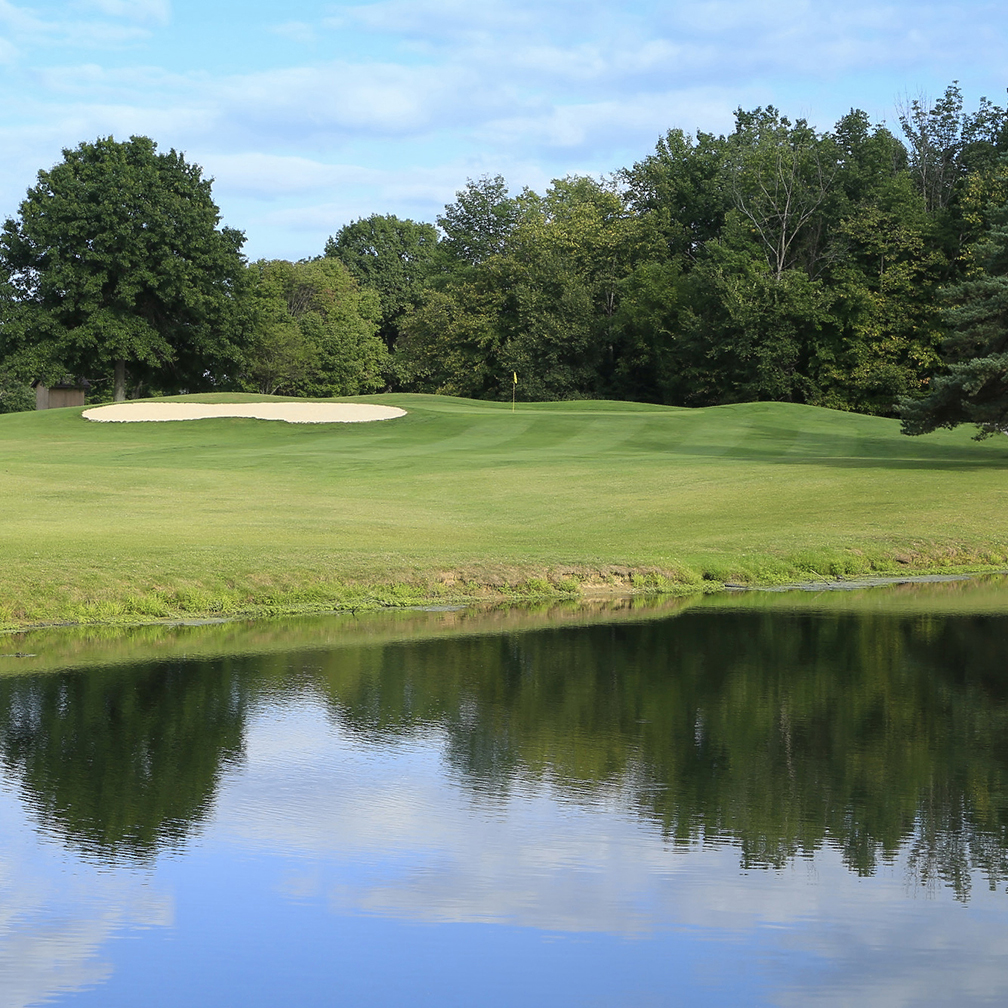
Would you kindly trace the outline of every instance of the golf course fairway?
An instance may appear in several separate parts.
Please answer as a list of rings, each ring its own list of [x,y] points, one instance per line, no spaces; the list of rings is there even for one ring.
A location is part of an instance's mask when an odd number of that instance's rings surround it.
[[[0,415],[0,625],[9,628],[47,622],[121,622],[506,597],[631,590],[697,590],[725,583],[771,583],[866,574],[999,569],[1008,566],[1008,438],[972,441],[972,427],[909,439],[896,421],[793,404],[752,403],[693,410],[623,402],[496,403],[392,393],[347,400],[401,407],[407,415],[381,422],[302,424],[235,418],[153,423],[93,423],[78,408]],[[179,397],[189,402],[278,402],[274,397],[228,394]]]

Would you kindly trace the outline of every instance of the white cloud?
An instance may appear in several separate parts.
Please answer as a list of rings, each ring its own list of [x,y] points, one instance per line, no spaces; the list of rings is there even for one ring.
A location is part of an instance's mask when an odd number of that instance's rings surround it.
[[[265,202],[275,202],[292,196],[329,194],[334,191],[355,194],[367,189],[373,198],[380,195],[391,202],[431,201],[439,210],[468,176],[483,173],[473,166],[457,163],[430,168],[375,169],[351,164],[332,164],[306,158],[253,153],[221,155],[195,152],[193,157],[215,180],[216,191],[232,196],[250,197]],[[339,202],[271,210],[262,218],[271,222],[317,227],[321,220],[343,224],[347,219]]]
[[[30,34],[45,34],[48,24],[30,10],[26,8],[17,6],[6,0],[0,0],[0,23],[8,32],[21,35]]]
[[[103,18],[61,18],[47,19],[38,15],[32,8],[14,5],[7,0],[0,0],[0,24],[8,37],[7,41],[22,49],[34,49],[50,46],[94,48],[105,49],[131,44],[148,38],[150,34],[148,28],[122,24]],[[161,9],[167,19],[168,4],[159,0],[137,0],[133,2],[113,0],[103,0],[89,6],[101,8],[112,7],[121,8],[114,11],[101,9],[100,13],[113,14],[121,19],[147,24],[161,24]],[[123,19],[127,7],[132,12]]]
[[[171,0],[84,0],[82,6],[86,9],[93,9],[103,14],[137,22],[161,26],[169,23],[171,16]]]
[[[158,141],[161,149],[181,145],[175,138],[204,134],[211,130],[216,118],[212,111],[198,107],[146,107],[142,105],[86,103],[64,105],[60,119],[50,127],[52,133],[68,139],[67,146],[76,147],[78,142],[110,134],[121,140],[131,135],[149,135]]]
[[[352,165],[334,165],[307,158],[249,152],[237,154],[208,154],[198,160],[207,172],[215,177],[220,187],[235,195],[248,196],[265,201],[272,201],[285,196],[315,193],[339,186],[368,184],[381,177],[383,173]]]
[[[279,712],[263,712],[248,725],[243,773],[229,779],[203,841],[220,857],[242,852],[284,852],[290,864],[281,892],[289,898],[326,898],[335,913],[374,915],[407,922],[500,924],[567,934],[587,933],[653,940],[668,948],[701,934],[713,963],[730,962],[753,978],[745,988],[777,1004],[945,1005],[969,998],[994,1003],[1008,995],[1008,979],[1003,968],[1003,929],[989,925],[991,913],[1003,920],[1003,893],[977,886],[970,906],[957,904],[945,886],[916,899],[904,855],[882,865],[874,879],[863,880],[844,866],[842,853],[830,845],[779,870],[739,870],[739,851],[726,838],[671,848],[657,827],[629,812],[617,787],[575,793],[541,778],[512,782],[509,792],[490,798],[454,780],[444,761],[445,740],[436,730],[397,741],[366,742],[329,724],[325,707],[306,699]]]
[[[714,53],[665,39],[630,40],[617,46],[585,42],[573,47],[565,47],[554,43],[516,47],[503,57],[517,69],[534,72],[538,77],[576,83],[618,80],[632,81],[658,73],[667,78],[685,73],[698,65],[709,63]]]
[[[515,147],[577,151],[584,156],[604,143],[637,148],[643,157],[659,136],[674,123],[688,132],[700,127],[714,131],[729,130],[732,124],[731,99],[739,100],[739,95],[715,89],[697,89],[624,97],[620,99],[581,104],[555,105],[532,114],[490,121],[480,128],[478,135],[485,144],[500,149]]]
[[[65,64],[40,68],[34,71],[33,76],[46,92],[56,95],[64,94],[93,99],[98,96],[146,93],[164,98],[186,92],[190,101],[199,93],[199,88],[205,85],[206,78],[200,74],[185,75],[169,72],[159,66],[143,65],[109,68],[95,62],[77,64]]]
[[[0,153],[0,164],[20,164],[37,153],[51,164],[60,149],[101,134],[148,133],[161,143],[217,159],[214,173],[245,220],[260,222],[275,236],[286,226],[300,230],[320,207],[330,217],[348,211],[430,213],[441,183],[429,181],[460,165],[512,176],[509,165],[522,165],[519,185],[576,171],[605,173],[646,155],[667,128],[730,130],[733,108],[772,104],[825,128],[854,104],[885,118],[897,93],[922,87],[938,92],[955,75],[968,92],[1000,94],[993,86],[971,87],[968,73],[980,65],[998,83],[1007,69],[1005,16],[980,3],[958,11],[938,5],[876,7],[860,0],[842,7],[816,0],[778,4],[763,0],[688,0],[671,6],[631,1],[618,7],[600,0],[486,0],[393,0],[339,7],[333,16],[310,19],[295,5],[280,24],[254,11],[198,25],[202,45],[226,28],[218,42],[226,60],[208,59],[195,71],[187,53],[156,49],[157,26],[195,13],[172,10],[166,0],[81,0],[66,19],[44,17],[36,7],[0,0],[0,61],[11,67],[0,87],[7,113],[0,121],[0,140],[13,141],[20,131],[35,129],[37,143]],[[0,199],[21,190],[26,178],[20,167],[0,176]],[[281,39],[304,48],[296,63],[277,62],[291,50]],[[268,168],[269,158],[289,159],[285,173]],[[131,60],[124,47],[141,46],[144,59]],[[449,184],[451,193],[465,181],[462,173]],[[969,71],[948,70],[958,59]],[[182,21],[179,34],[198,29]],[[887,72],[900,82],[889,89]]]
[[[112,973],[112,967],[102,956],[102,948],[110,939],[132,928],[171,926],[174,914],[172,900],[146,886],[146,879],[131,872],[94,868],[59,850],[57,841],[41,841],[9,789],[0,790],[0,820],[5,844],[0,857],[0,1002],[7,1008],[27,1008],[104,981]],[[64,871],[53,874],[51,858],[64,858]]]
[[[448,109],[461,113],[470,105],[469,118],[475,118],[480,102],[478,82],[465,72],[455,68],[409,67],[382,63],[353,64],[338,62],[316,67],[298,67],[232,77],[219,82],[215,88],[220,119],[256,132],[266,127],[274,134],[284,136],[327,133],[336,141],[344,131],[370,135],[413,135],[437,128]]]
[[[542,192],[552,178],[537,161],[493,157],[454,160],[430,167],[373,168],[350,164],[331,164],[303,158],[253,154],[221,155],[191,149],[189,157],[215,178],[214,193],[228,223],[245,231],[248,239],[245,251],[250,258],[280,258],[297,259],[319,254],[327,238],[348,222],[377,212],[432,222],[467,179],[489,173],[503,172],[515,192],[525,185]]]
[[[461,36],[494,34],[499,36],[501,32],[526,32],[536,29],[549,5],[538,5],[532,8],[519,2],[505,3],[491,1],[476,4],[465,0],[381,0],[376,3],[364,4],[345,8],[340,15],[327,19],[327,25],[342,27],[351,24],[386,33],[417,35],[438,40],[443,45],[455,44]]]

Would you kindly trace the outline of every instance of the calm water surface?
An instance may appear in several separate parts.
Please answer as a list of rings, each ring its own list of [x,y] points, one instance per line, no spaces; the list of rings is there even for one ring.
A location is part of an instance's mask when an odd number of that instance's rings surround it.
[[[510,1005],[941,1005],[1008,1002],[1008,588],[953,585],[856,593],[858,598],[778,596],[584,614],[414,614],[394,622],[317,620],[243,627],[145,628],[114,638],[69,633],[0,638],[0,806],[0,1003],[7,1006]]]

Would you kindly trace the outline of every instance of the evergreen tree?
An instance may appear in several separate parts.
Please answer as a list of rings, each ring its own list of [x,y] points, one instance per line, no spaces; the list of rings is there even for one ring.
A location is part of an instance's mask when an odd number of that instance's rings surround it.
[[[977,248],[978,269],[974,275],[947,290],[947,296],[952,305],[946,313],[950,334],[944,345],[947,370],[934,378],[929,394],[920,399],[903,399],[900,404],[904,432],[915,435],[968,423],[977,424],[979,439],[1000,432],[1008,432],[1008,208],[1007,204],[1001,211],[1001,223],[992,228],[988,240]]]

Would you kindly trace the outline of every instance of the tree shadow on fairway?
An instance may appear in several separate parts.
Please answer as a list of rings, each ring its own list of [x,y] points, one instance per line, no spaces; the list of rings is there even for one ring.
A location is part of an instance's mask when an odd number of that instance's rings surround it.
[[[788,465],[813,465],[840,468],[874,468],[920,470],[964,471],[988,469],[997,470],[1008,469],[1008,448],[971,442],[966,444],[945,444],[906,438],[906,445],[894,445],[891,440],[846,438],[789,431],[762,430],[750,433],[749,437],[734,444],[677,444],[674,449],[676,454]]]

